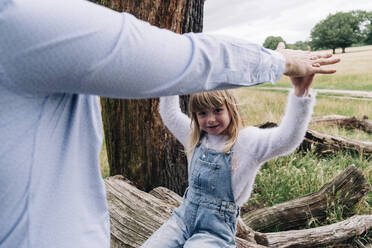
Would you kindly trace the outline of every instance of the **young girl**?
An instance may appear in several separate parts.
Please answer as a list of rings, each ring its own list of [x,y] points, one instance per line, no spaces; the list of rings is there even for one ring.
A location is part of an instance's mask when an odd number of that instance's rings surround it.
[[[239,214],[239,207],[249,199],[255,177],[262,163],[274,157],[287,154],[293,151],[302,141],[308,124],[311,118],[315,97],[314,93],[309,94],[309,89],[313,76],[299,78],[291,78],[294,88],[290,93],[288,103],[284,117],[278,127],[270,129],[260,129],[256,127],[250,127],[242,128],[243,124],[236,98],[231,91],[220,91],[196,94],[191,95],[189,103],[190,119],[180,111],[178,96],[164,97],[160,99],[159,110],[164,123],[184,146],[188,155],[189,166],[188,164],[189,186],[184,195],[183,204],[173,212],[172,217],[157,231],[148,239],[142,247],[160,248],[193,247],[204,248],[235,247],[235,238],[237,218]]]

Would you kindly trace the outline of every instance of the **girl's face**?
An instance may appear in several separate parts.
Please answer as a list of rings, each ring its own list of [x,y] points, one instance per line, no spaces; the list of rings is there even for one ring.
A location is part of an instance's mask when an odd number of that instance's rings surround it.
[[[229,125],[231,121],[231,117],[227,109],[225,104],[215,109],[205,109],[199,112],[196,112],[196,116],[201,130],[206,132],[209,134],[216,135],[223,134],[223,133]]]

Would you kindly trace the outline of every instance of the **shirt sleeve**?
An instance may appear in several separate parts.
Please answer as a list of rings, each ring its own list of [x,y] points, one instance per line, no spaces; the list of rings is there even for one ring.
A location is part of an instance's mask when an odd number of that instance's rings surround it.
[[[210,35],[189,33],[184,35],[179,35],[164,29],[157,28],[126,13],[120,13],[84,0],[55,0],[51,1],[37,0],[2,0],[0,4],[0,33],[5,35],[0,35],[0,64],[15,88],[30,93],[48,94],[55,93],[74,93],[91,94],[116,98],[146,98],[167,95],[180,95],[203,91],[249,86],[265,82],[275,82],[284,74],[285,62],[281,54],[247,41]]]
[[[179,103],[179,96],[169,96],[165,97],[161,97],[159,103],[159,111],[164,124],[169,130],[181,143],[184,147],[188,146],[187,140],[191,130],[191,121],[189,117],[182,112]]]
[[[274,128],[262,129],[255,127],[247,127],[241,131],[238,138],[237,155],[238,158],[244,160],[245,156],[249,159],[254,158],[257,166],[270,159],[279,156],[286,155],[294,151],[300,144],[303,140],[306,132],[307,127],[311,119],[315,102],[316,93],[311,90],[311,96],[301,97],[297,97],[292,90],[289,95],[288,103],[286,109],[285,114],[279,126]],[[245,164],[241,160],[239,164]]]

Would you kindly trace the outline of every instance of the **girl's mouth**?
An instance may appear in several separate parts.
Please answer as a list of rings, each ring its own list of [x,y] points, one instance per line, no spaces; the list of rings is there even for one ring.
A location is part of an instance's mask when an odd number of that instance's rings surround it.
[[[213,129],[214,129],[218,127],[220,125],[216,125],[214,126],[210,126],[206,128]]]

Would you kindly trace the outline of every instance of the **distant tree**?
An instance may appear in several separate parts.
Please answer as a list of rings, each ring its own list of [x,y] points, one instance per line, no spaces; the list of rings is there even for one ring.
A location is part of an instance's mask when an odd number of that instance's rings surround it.
[[[275,50],[277,46],[280,43],[278,42],[282,42],[286,43],[282,37],[278,36],[277,37],[273,36],[270,36],[266,38],[263,44],[264,47],[270,49]]]
[[[350,12],[358,19],[359,24],[360,34],[358,38],[358,42],[362,44],[372,44],[372,11],[370,12],[359,10],[355,10]]]
[[[366,27],[365,36],[364,43],[368,45],[372,45],[372,21],[371,24],[370,24]]]
[[[330,15],[324,20],[315,25],[311,32],[311,46],[316,49],[332,49],[335,54],[335,49],[341,47],[344,54],[345,48],[350,46],[355,43],[359,41],[361,34],[360,25],[360,20],[351,12],[339,12],[333,15]]]
[[[371,45],[372,43],[372,11],[370,12],[362,11],[358,11],[357,13],[361,23],[362,37],[362,42],[367,45]]]

